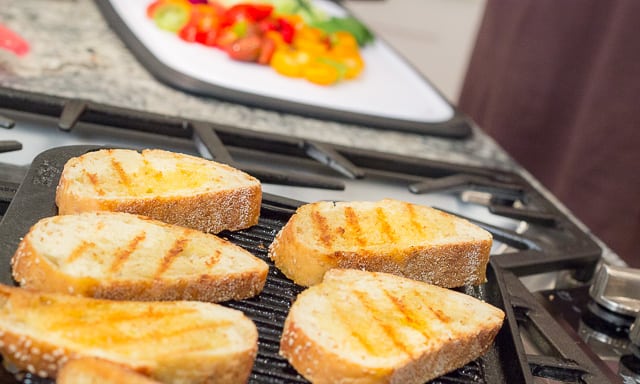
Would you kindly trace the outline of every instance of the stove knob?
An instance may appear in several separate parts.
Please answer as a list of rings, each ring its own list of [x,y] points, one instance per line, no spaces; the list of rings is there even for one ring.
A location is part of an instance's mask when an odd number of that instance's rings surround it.
[[[637,316],[633,324],[631,325],[629,333],[629,338],[631,342],[635,347],[640,348],[640,316]]]
[[[635,320],[630,329],[629,336],[631,343],[628,348],[630,353],[625,355],[620,358],[620,363],[618,369],[618,373],[625,384],[640,384],[640,315]]]
[[[634,317],[640,313],[640,269],[611,266],[612,265],[602,264],[589,291],[590,295],[595,302],[611,311],[622,315]]]

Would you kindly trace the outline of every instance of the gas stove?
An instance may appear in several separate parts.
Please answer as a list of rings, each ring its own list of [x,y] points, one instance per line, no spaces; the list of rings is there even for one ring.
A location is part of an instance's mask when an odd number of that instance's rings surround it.
[[[558,314],[547,307],[552,290],[588,289],[601,261],[601,249],[587,234],[523,177],[506,171],[372,151],[323,142],[230,127],[211,122],[170,117],[84,101],[6,89],[0,91],[0,179],[0,214],[5,215],[0,227],[0,252],[9,257],[19,237],[20,226],[28,224],[14,206],[33,206],[38,200],[35,196],[50,196],[52,186],[41,181],[55,179],[65,154],[80,153],[99,146],[133,148],[159,148],[196,155],[232,165],[261,179],[264,193],[263,212],[270,212],[258,234],[227,234],[232,239],[246,246],[248,238],[269,241],[270,226],[275,226],[303,202],[323,200],[374,200],[389,197],[432,206],[465,218],[488,230],[494,237],[491,261],[491,278],[486,287],[465,287],[465,292],[500,304],[509,318],[496,342],[496,350],[474,368],[466,368],[434,381],[441,383],[498,383],[503,381],[530,383],[618,383],[619,377],[602,358],[558,319]],[[261,349],[251,381],[268,383],[305,382],[293,373],[267,374],[273,370],[288,369]],[[288,286],[286,293],[295,298],[296,286]],[[3,265],[3,276],[10,281],[7,265]],[[56,214],[45,210],[35,214]],[[265,347],[274,340],[262,340]],[[247,245],[259,253],[260,247]]]

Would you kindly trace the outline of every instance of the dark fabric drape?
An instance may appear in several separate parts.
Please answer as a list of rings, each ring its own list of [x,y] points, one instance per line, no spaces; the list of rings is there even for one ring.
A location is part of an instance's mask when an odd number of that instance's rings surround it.
[[[640,205],[637,199],[640,194],[640,0],[488,0],[458,105],[566,205],[597,235],[633,267],[640,267]]]

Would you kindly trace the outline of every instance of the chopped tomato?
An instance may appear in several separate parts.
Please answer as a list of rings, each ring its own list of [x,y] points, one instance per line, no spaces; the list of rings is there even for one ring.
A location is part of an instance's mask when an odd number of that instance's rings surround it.
[[[240,37],[235,33],[233,29],[229,27],[219,30],[217,35],[215,45],[219,47],[224,50],[235,41]]]
[[[274,52],[270,64],[277,72],[285,76],[292,77],[301,77],[304,66],[311,60],[311,56],[307,53],[303,51],[283,49]]]
[[[257,60],[259,64],[267,65],[269,64],[274,53],[276,49],[276,44],[274,40],[270,38],[265,36],[263,37],[260,49],[260,53]]]
[[[158,0],[151,3],[147,6],[146,11],[147,17],[152,19],[154,14],[157,9],[163,2],[162,0]]]
[[[218,33],[218,29],[212,29],[205,32],[198,32],[196,35],[195,39],[197,42],[202,44],[206,46],[212,46],[210,47],[216,46],[216,41]]]
[[[356,77],[361,73],[364,68],[364,62],[360,55],[357,52],[350,55],[339,58],[340,62],[346,66],[345,79],[352,79]]]
[[[342,29],[334,30],[308,25],[300,15],[275,14],[273,5],[267,4],[240,3],[226,9],[213,0],[155,0],[146,9],[149,18],[153,19],[159,28],[175,32],[182,40],[216,47],[226,52],[231,59],[269,65],[277,72],[285,76],[301,77],[315,84],[328,85],[358,76],[364,68],[364,62],[360,56],[358,41],[355,35]]]
[[[278,25],[278,29],[282,36],[284,41],[289,44],[292,42],[295,34],[295,27],[284,18],[279,18],[277,19]]]
[[[231,25],[238,21],[243,20],[251,22],[257,22],[270,16],[274,9],[272,5],[266,4],[259,4],[241,3],[233,6],[226,11],[223,16],[223,25]]]
[[[178,36],[183,40],[189,42],[195,42],[198,33],[197,28],[193,23],[190,23],[182,27],[178,33]]]
[[[260,54],[260,50],[262,43],[262,41],[260,37],[254,34],[238,39],[228,46],[226,50],[228,54],[232,59],[240,61],[255,62],[258,58]]]
[[[302,76],[307,80],[313,83],[321,85],[330,85],[336,83],[340,78],[340,74],[339,69],[334,66],[324,62],[319,61],[315,61],[305,66],[302,72]]]

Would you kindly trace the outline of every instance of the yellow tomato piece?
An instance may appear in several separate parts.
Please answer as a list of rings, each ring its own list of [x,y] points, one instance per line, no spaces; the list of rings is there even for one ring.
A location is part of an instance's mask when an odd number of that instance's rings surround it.
[[[330,85],[336,83],[339,79],[340,75],[338,69],[331,65],[316,61],[304,66],[302,74],[305,79],[313,83],[320,85]]]
[[[278,49],[273,55],[270,64],[275,71],[285,76],[292,77],[301,77],[303,69],[309,62],[311,60],[311,56],[307,53],[303,51],[284,49]]]
[[[347,69],[344,75],[346,79],[352,79],[356,77],[361,73],[364,68],[364,61],[358,53],[350,55],[340,57],[339,61],[345,65]]]
[[[304,39],[296,37],[293,42],[293,46],[297,49],[308,52],[311,56],[325,55],[328,51],[328,46],[324,42],[315,40]]]
[[[301,39],[315,41],[324,41],[327,36],[326,36],[325,32],[318,28],[307,26],[305,26],[296,32],[296,38]]]
[[[358,51],[358,45],[357,41],[354,36],[350,33],[342,31],[338,31],[333,33],[331,39],[332,43],[332,47],[336,48],[340,48],[342,50],[353,50]]]

